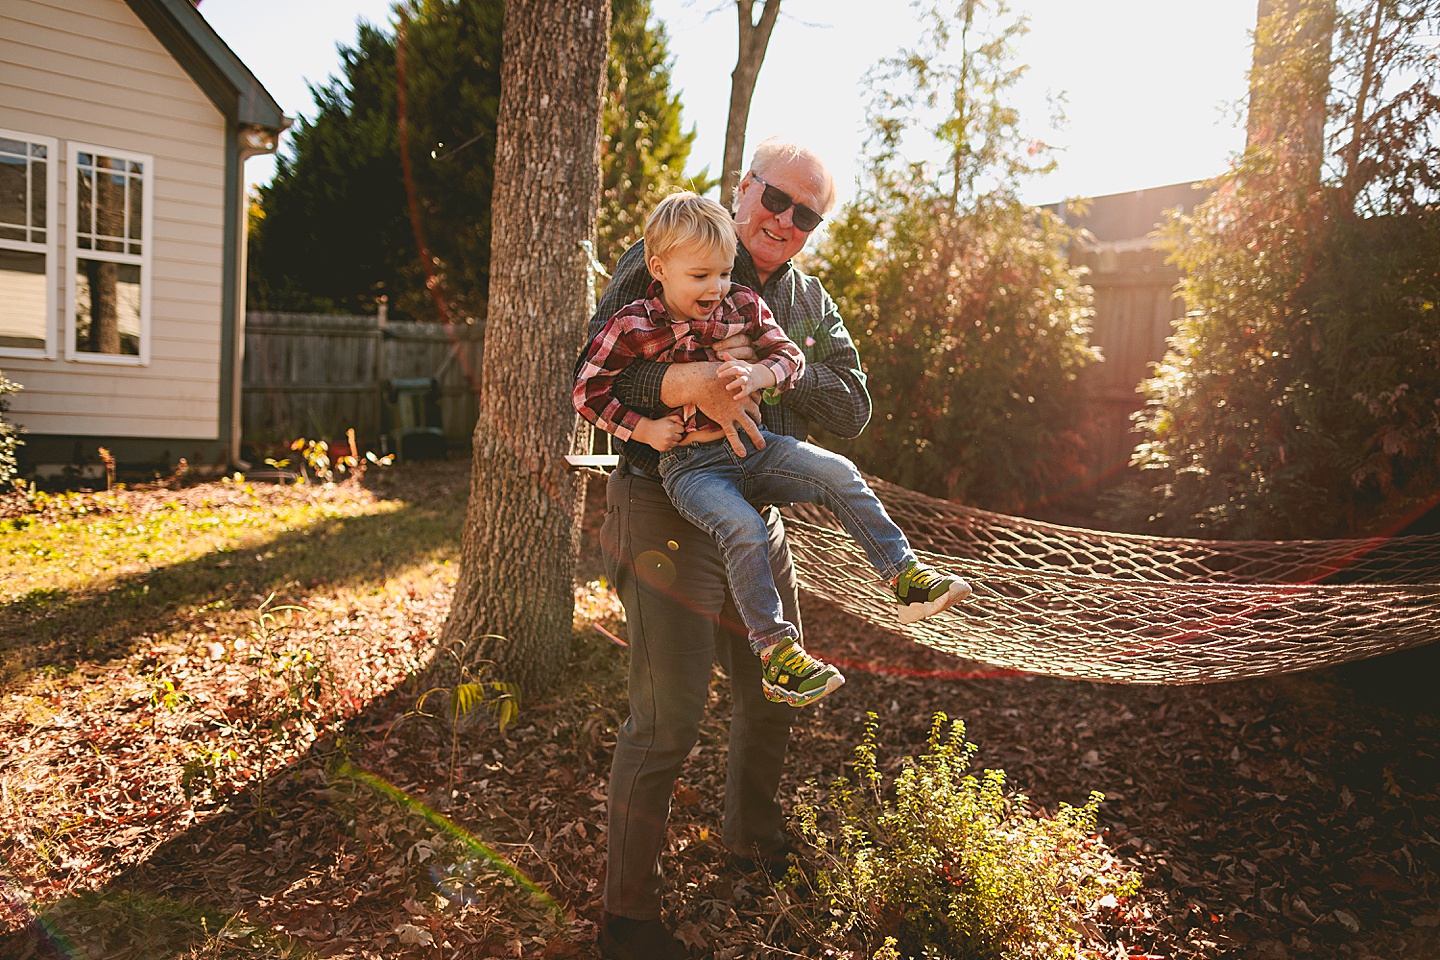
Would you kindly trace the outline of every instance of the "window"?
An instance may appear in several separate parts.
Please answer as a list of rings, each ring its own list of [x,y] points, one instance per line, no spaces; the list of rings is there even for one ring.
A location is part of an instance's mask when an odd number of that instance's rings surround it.
[[[56,140],[0,129],[0,356],[54,358],[56,354],[56,311],[54,307],[57,237],[54,229],[56,194]]]
[[[70,176],[68,209],[72,211],[68,279],[68,355],[75,360],[120,363],[148,363],[149,347],[150,260],[153,158],[83,145],[69,145]]]

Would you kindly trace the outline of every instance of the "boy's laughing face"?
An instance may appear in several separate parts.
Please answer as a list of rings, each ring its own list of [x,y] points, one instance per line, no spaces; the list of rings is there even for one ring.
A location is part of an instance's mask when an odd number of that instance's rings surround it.
[[[734,258],[721,250],[692,245],[672,251],[663,257],[656,256],[649,258],[650,273],[663,287],[661,298],[673,320],[681,322],[706,320],[717,309],[730,287]]]

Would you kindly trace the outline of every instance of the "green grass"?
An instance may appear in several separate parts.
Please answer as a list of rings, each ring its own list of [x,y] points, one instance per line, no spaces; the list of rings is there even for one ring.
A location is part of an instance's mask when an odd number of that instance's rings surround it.
[[[74,494],[36,500],[36,511],[0,522],[0,689],[13,687],[40,672],[66,671],[127,656],[140,644],[182,639],[197,631],[240,632],[245,615],[271,593],[292,602],[318,595],[340,607],[385,590],[387,583],[401,578],[423,591],[455,554],[465,509],[464,493],[427,497],[421,502],[372,497],[357,487],[296,489],[252,487],[242,482],[198,488],[186,496],[149,494]]]

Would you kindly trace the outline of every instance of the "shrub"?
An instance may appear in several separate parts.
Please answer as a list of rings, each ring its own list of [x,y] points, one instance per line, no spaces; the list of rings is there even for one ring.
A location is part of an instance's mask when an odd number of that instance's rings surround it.
[[[1127,896],[1139,881],[1117,865],[1092,838],[1100,793],[1079,808],[1063,804],[1052,818],[1031,815],[1025,796],[1004,794],[1005,772],[966,773],[977,747],[965,741],[964,723],[935,715],[926,753],[917,760],[907,759],[888,790],[877,759],[875,718],[872,713],[850,777],[832,783],[825,802],[798,807],[802,833],[816,847],[819,864],[809,881],[816,895],[813,907],[824,938],[837,947],[862,948],[864,955],[985,960],[1072,957],[1077,928],[1091,904],[1104,895]]]
[[[18,448],[23,442],[19,437],[23,430],[6,419],[4,415],[9,408],[8,395],[21,389],[20,385],[6,378],[0,372],[0,489],[7,487],[17,474],[17,464],[16,455]]]

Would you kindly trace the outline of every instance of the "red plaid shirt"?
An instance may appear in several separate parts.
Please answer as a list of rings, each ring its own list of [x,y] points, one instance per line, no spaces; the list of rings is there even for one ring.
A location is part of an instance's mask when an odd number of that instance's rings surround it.
[[[799,347],[785,335],[762,298],[747,287],[733,284],[717,309],[705,321],[672,321],[660,298],[660,283],[652,282],[645,298],[630,303],[615,313],[590,343],[579,365],[573,396],[574,407],[586,420],[622,440],[629,440],[643,414],[622,404],[615,396],[615,378],[631,361],[644,360],[675,363],[722,360],[711,345],[742,332],[750,337],[760,363],[774,372],[777,390],[786,390],[800,377],[805,359]],[[719,426],[693,406],[682,409],[687,433]]]

